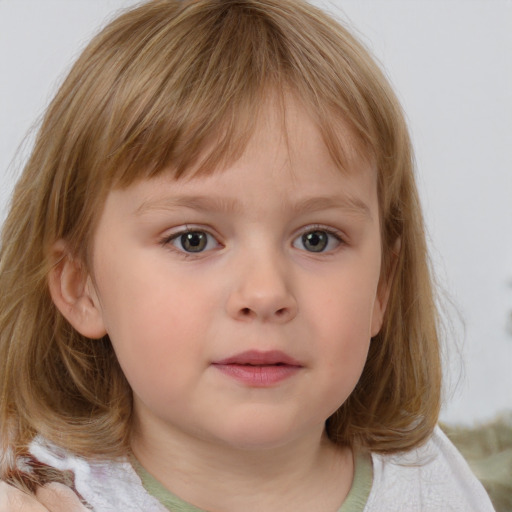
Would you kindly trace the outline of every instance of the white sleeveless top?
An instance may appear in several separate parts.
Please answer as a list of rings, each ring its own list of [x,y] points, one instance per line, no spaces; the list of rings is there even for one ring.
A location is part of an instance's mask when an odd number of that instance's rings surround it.
[[[437,427],[429,441],[421,448],[394,455],[380,455],[372,454],[373,480],[370,492],[363,512],[495,512],[483,487],[472,473],[467,463],[441,430]],[[95,512],[168,512],[167,508],[147,492],[136,472],[129,461],[111,462],[91,462],[72,455],[62,449],[48,443],[42,437],[36,437],[30,447],[31,454],[42,462],[58,469],[72,471],[75,476],[75,487]]]

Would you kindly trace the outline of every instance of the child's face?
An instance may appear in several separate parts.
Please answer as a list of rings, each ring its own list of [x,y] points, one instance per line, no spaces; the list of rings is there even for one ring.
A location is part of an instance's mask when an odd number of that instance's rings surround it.
[[[93,253],[94,299],[122,367],[134,393],[135,414],[144,437],[158,432],[240,448],[270,448],[308,436],[321,436],[325,420],[347,399],[361,375],[371,338],[379,330],[385,305],[378,287],[381,264],[379,214],[375,171],[368,163],[356,162],[349,173],[340,172],[332,161],[317,129],[299,107],[290,102],[288,109],[288,139],[283,135],[281,122],[270,106],[241,159],[214,175],[177,180],[165,175],[110,192],[95,235]]]

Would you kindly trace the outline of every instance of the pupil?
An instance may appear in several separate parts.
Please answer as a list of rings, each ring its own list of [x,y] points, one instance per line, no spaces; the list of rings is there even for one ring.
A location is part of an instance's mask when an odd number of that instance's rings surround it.
[[[205,233],[199,232],[192,232],[181,235],[181,242],[184,249],[189,252],[199,252],[204,250],[207,241]]]
[[[302,236],[304,247],[311,252],[321,252],[326,248],[328,240],[327,239],[327,233],[320,231],[315,231],[306,234]]]

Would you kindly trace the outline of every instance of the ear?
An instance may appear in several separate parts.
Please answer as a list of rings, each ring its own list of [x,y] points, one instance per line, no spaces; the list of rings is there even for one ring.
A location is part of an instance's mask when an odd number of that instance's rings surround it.
[[[51,255],[53,264],[48,277],[49,290],[54,304],[73,327],[81,334],[89,338],[98,339],[106,334],[102,313],[99,301],[90,276],[82,262],[71,254],[68,246],[64,240],[59,240],[52,247]]]
[[[391,260],[389,263],[389,267],[385,273],[383,273],[379,282],[376,299],[374,305],[371,327],[371,337],[376,336],[380,331],[383,324],[385,313],[389,299],[393,281],[395,276],[398,261],[401,248],[401,238],[397,238],[391,251]]]

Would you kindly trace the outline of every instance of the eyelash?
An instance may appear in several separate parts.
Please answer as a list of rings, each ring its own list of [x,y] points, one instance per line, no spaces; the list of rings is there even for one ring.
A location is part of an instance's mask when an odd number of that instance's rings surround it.
[[[205,248],[207,248],[209,243],[209,239],[214,239],[217,246],[221,246],[216,237],[208,231],[204,229],[192,227],[187,227],[186,227],[180,231],[172,234],[163,238],[160,242],[162,246],[169,248],[175,251],[181,255],[186,258],[199,256],[203,253],[208,251],[208,249],[203,249],[199,251],[189,251],[177,247],[172,243],[186,235],[199,234],[206,234],[207,236],[206,244]]]
[[[212,250],[212,248],[208,249],[209,239],[215,240],[217,246],[221,246],[216,237],[208,231],[204,229],[191,227],[188,227],[178,232],[172,234],[161,239],[160,243],[162,246],[171,248],[185,257],[196,257],[204,253]],[[293,239],[292,246],[299,249],[296,245],[296,242],[304,244],[306,241],[304,237],[317,233],[324,233],[328,236],[325,247],[318,251],[303,249],[305,252],[321,254],[330,253],[341,245],[347,244],[339,232],[321,225],[312,225],[305,228]],[[194,234],[205,234],[207,238],[205,247],[197,251],[187,251],[182,245],[181,249],[174,245],[174,242],[186,235],[192,235]],[[326,251],[324,250],[332,241],[334,239],[337,246]]]
[[[298,240],[305,242],[304,237],[316,233],[325,233],[328,237],[327,242],[327,246],[330,242],[330,239],[334,239],[336,243],[336,247],[330,249],[326,251],[323,250],[319,251],[305,251],[314,254],[328,254],[339,247],[341,245],[345,245],[346,243],[340,232],[331,228],[325,226],[319,225],[313,225],[306,228],[307,229],[303,229],[299,235],[295,237],[292,245],[296,248],[295,243]]]

